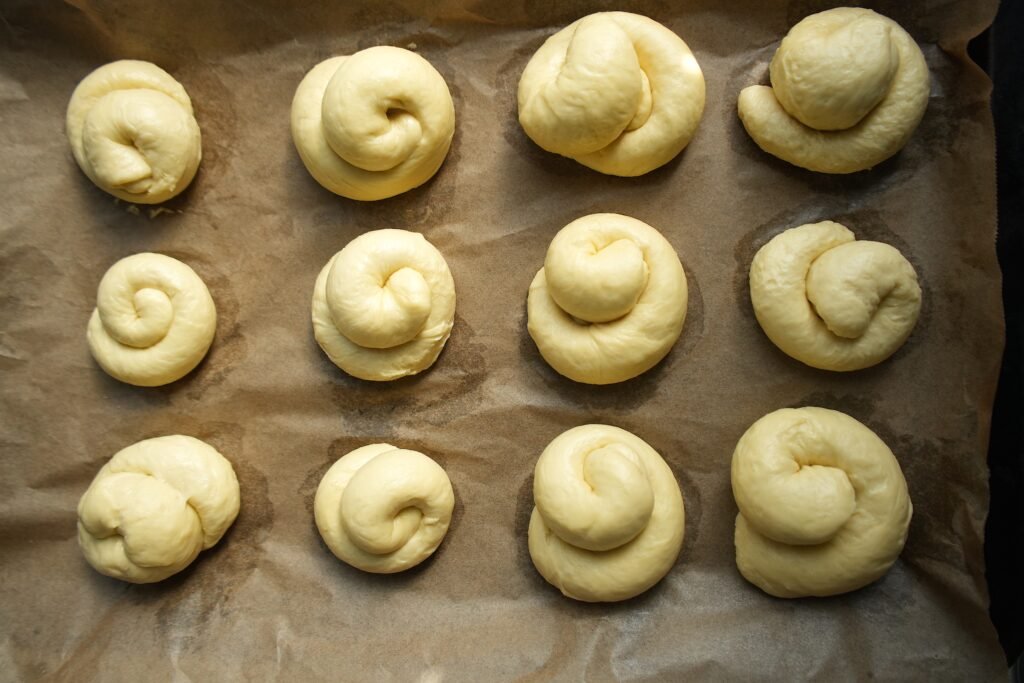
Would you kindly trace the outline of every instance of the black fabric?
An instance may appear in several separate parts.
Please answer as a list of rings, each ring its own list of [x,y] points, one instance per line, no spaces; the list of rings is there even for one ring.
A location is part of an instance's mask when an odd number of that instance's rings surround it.
[[[991,30],[970,45],[971,56],[992,75],[995,87],[992,102],[997,138],[998,202],[999,219],[997,249],[1003,273],[1003,291],[1006,314],[1007,339],[993,419],[989,456],[991,479],[991,506],[986,528],[985,552],[991,601],[990,614],[1010,663],[1018,661],[1024,648],[1024,454],[1024,317],[1022,311],[1024,288],[1021,265],[1024,259],[1024,136],[1024,42],[1020,37],[1024,28],[1024,2],[1004,1]]]

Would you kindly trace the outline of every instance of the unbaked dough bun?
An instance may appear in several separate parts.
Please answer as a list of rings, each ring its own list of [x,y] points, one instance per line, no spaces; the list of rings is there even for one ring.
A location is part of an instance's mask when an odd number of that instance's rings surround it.
[[[684,532],[684,500],[672,471],[658,453],[641,439],[623,429],[594,423],[571,429],[554,439],[542,453],[535,467],[533,491],[535,503],[528,530],[530,556],[541,575],[568,597],[587,602],[605,602],[625,600],[646,591],[663,578],[673,566],[682,547]]]
[[[89,321],[87,335],[92,356],[108,374],[120,381],[139,386],[159,386],[178,380],[196,367],[206,354],[214,337],[216,325],[216,309],[206,285],[188,265],[168,256],[152,253],[140,253],[122,259],[109,268],[99,284],[96,306]]]
[[[808,407],[774,411],[755,422],[738,441],[732,460],[732,487],[739,510],[735,530],[736,564],[743,577],[766,592],[778,597],[828,596],[855,590],[877,580],[891,567],[904,547],[912,512],[907,486],[899,464],[887,445],[866,426],[844,413],[820,408]]]
[[[625,12],[601,12],[584,17],[551,36],[532,57],[520,79],[518,91],[519,120],[526,134],[543,149],[565,156],[602,173],[619,176],[639,176],[660,167],[678,155],[690,141],[701,118],[705,102],[705,82],[693,53],[679,36],[649,17]]]
[[[433,554],[447,533],[454,506],[454,493],[449,479],[443,468],[424,454],[381,443],[361,447],[340,458],[325,474],[316,492],[314,510],[316,524],[326,544],[339,559],[361,570],[377,573],[395,573],[412,568]]]
[[[839,223],[825,221],[789,229],[776,236],[755,254],[750,271],[750,293],[756,317],[768,337],[785,353],[810,366],[825,370],[846,371],[862,369],[882,362],[894,353],[909,337],[918,319],[921,303],[921,291],[914,268],[897,249],[884,243],[857,240],[851,231]]]
[[[810,170],[827,173],[852,173],[873,167],[897,153],[905,145],[924,115],[930,91],[929,71],[922,52],[911,36],[892,20],[870,10],[844,7],[810,15],[794,26],[782,42],[769,65],[772,87],[757,85],[743,89],[738,100],[738,113],[747,132],[763,150],[787,162]]]
[[[386,229],[366,233],[355,239],[328,261],[316,279],[312,303],[312,319],[316,341],[334,363],[347,373],[364,380],[385,381],[419,373],[434,363],[449,337],[454,321],[456,297],[453,277],[441,253],[420,234],[402,230]]]
[[[160,581],[186,568],[201,551],[214,547],[238,516],[240,501],[239,485],[230,462],[211,446],[190,436],[174,435],[140,441],[116,453],[99,471],[78,504],[78,541],[87,561],[102,574],[133,583],[150,583]]]
[[[298,85],[291,108],[291,127],[294,143],[305,166],[316,181],[333,193],[352,199],[367,201],[388,198],[422,185],[436,173],[447,155],[454,133],[455,113],[451,96],[445,80],[430,63],[415,53],[397,47],[379,46],[363,50],[352,55],[330,58],[314,67]]]
[[[101,66],[83,79],[72,93],[66,116],[66,132],[75,160],[84,173],[101,189],[125,201],[146,204],[163,202],[182,192],[193,179],[201,159],[201,137],[190,99],[182,85],[160,67],[144,61],[122,60]]]
[[[544,265],[530,284],[527,303],[528,329],[542,356],[557,372],[573,380],[590,384],[607,384],[626,381],[650,369],[667,355],[682,331],[687,309],[688,293],[685,272],[673,247],[656,229],[636,219],[617,214],[592,214],[573,221],[556,234],[548,249]]]

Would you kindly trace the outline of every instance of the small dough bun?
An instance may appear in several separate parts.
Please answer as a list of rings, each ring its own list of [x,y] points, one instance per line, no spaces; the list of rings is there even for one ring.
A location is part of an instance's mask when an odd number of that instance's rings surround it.
[[[644,441],[624,430],[607,425],[591,424],[570,429],[553,440],[542,453],[535,468],[533,488],[535,503],[528,530],[530,556],[541,575],[568,597],[587,602],[624,601],[649,589],[669,573],[682,547],[684,532],[684,508],[682,495],[673,473],[661,456]]]
[[[96,306],[89,321],[87,335],[91,352],[98,364],[111,376],[123,382],[139,386],[160,386],[177,380],[189,373],[205,356],[213,340],[216,326],[216,310],[212,297],[203,281],[189,266],[171,257],[153,253],[141,253],[119,260],[107,271],[99,284]]]
[[[160,581],[184,569],[204,550],[214,547],[237,517],[240,503],[239,485],[230,462],[208,444],[189,436],[173,435],[140,441],[116,453],[99,471],[78,504],[78,541],[87,561],[102,574],[133,583],[150,583]]]
[[[870,10],[842,7],[810,15],[794,26],[783,40],[770,64],[771,86],[749,86],[739,94],[738,113],[747,132],[763,150],[790,163],[817,172],[846,174],[868,169],[896,154],[906,144],[924,115],[930,91],[930,76],[923,54],[913,38],[895,22]]]
[[[328,261],[316,279],[312,303],[312,319],[316,341],[334,363],[347,373],[364,380],[385,381],[419,373],[434,363],[448,339],[453,326],[456,300],[454,282],[447,264],[440,252],[420,234],[402,230],[386,229],[366,233],[355,239]]]
[[[144,61],[122,60],[101,66],[81,81],[72,94],[66,114],[66,132],[75,160],[83,172],[101,189],[125,201],[146,204],[162,203],[182,192],[192,181],[201,159],[201,137],[190,99],[182,85],[156,65]]]
[[[340,458],[326,473],[320,483],[314,501],[315,522],[323,540],[339,559],[361,570],[376,573],[395,573],[412,568],[433,554],[446,535],[454,507],[454,493],[446,472],[435,461],[420,452],[401,449],[382,443],[361,447]]]
[[[736,563],[741,575],[767,593],[784,598],[833,595],[853,591],[876,580],[886,573],[904,547],[912,512],[907,486],[899,464],[889,448],[866,426],[844,413],[820,408],[808,407],[774,411],[755,422],[739,440],[732,458],[732,488],[739,509],[735,530]]]
[[[294,143],[307,170],[324,187],[334,193],[351,199],[369,201],[392,197],[422,185],[436,173],[447,155],[454,133],[455,115],[453,102],[445,80],[430,63],[415,53],[397,47],[379,46],[363,50],[352,55],[330,58],[314,67],[298,85],[291,107],[291,128]]]
[[[898,250],[887,244],[869,241],[856,241],[853,233],[840,223],[826,221],[792,228],[776,236],[755,255],[750,272],[750,294],[757,320],[769,338],[786,354],[812,367],[836,371],[852,371],[876,365],[891,356],[909,337],[918,319],[921,303],[921,291],[914,268]]]
[[[527,135],[543,149],[565,156],[602,173],[619,176],[639,176],[658,168],[677,156],[690,142],[702,115],[705,102],[705,81],[693,53],[679,36],[649,17],[625,12],[602,12],[583,17],[550,37],[531,58],[521,77],[518,90],[519,121]]]
[[[682,332],[687,309],[688,293],[685,272],[673,247],[656,229],[636,219],[617,214],[592,214],[578,219],[563,228],[550,243],[544,266],[533,279],[528,294],[528,329],[542,356],[557,372],[575,381],[590,384],[607,384],[625,381],[645,372],[666,356]]]

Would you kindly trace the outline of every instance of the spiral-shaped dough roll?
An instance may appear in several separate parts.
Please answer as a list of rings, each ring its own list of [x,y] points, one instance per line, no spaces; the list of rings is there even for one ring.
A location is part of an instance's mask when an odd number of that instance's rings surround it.
[[[395,47],[377,46],[346,56],[330,58],[314,67],[298,85],[291,108],[291,128],[294,143],[307,170],[324,187],[334,193],[352,199],[367,201],[386,199],[422,185],[436,173],[448,153],[454,134],[455,113],[451,95],[444,79],[429,62],[413,52]]]
[[[820,408],[780,409],[757,420],[737,443],[732,462],[732,487],[739,510],[735,531],[736,563],[744,578],[776,597],[827,596],[855,590],[880,578],[896,560],[905,543],[913,509],[900,465],[886,444],[867,427],[844,413]]]
[[[672,471],[658,453],[641,439],[623,429],[592,423],[571,429],[555,438],[542,453],[535,468],[533,490],[535,501],[528,532],[530,557],[540,574],[569,598],[589,602],[607,602],[625,600],[648,590],[668,573],[682,548],[685,521],[683,497]]]
[[[421,234],[400,230],[386,229],[366,233],[351,242],[328,261],[317,277],[312,302],[312,319],[316,341],[334,363],[347,373],[364,380],[387,381],[419,373],[434,364],[453,328],[456,297],[453,278],[444,258]]]
[[[99,284],[96,306],[89,321],[87,335],[92,356],[108,374],[120,381],[139,386],[160,386],[180,379],[198,365],[211,345],[216,329],[216,309],[206,285],[188,265],[168,256],[152,253],[140,253],[120,260],[107,271]]]
[[[919,47],[910,35],[893,20],[866,9],[843,7],[810,15],[794,26],[782,42],[770,64],[771,87],[756,85],[741,90],[738,103],[738,113],[747,132],[763,150],[787,162],[810,170],[827,173],[852,173],[873,167],[897,153],[905,145],[924,115],[930,91],[929,70]]]
[[[218,542],[237,517],[240,503],[239,485],[230,462],[208,444],[189,436],[173,435],[140,441],[118,452],[98,472],[78,504],[78,541],[87,561],[102,574],[133,583],[148,583],[160,581],[186,568],[202,550],[209,549]]]
[[[838,371],[858,370],[880,363],[894,353],[908,338],[917,321],[921,304],[921,291],[914,268],[898,250],[887,244],[869,241],[856,241],[854,234],[843,225],[829,221],[792,228],[776,236],[755,255],[750,272],[750,293],[756,317],[768,337],[786,354],[812,367]]]
[[[66,114],[66,131],[76,162],[85,174],[101,189],[125,201],[146,204],[163,202],[182,192],[193,179],[201,159],[201,137],[190,99],[182,85],[161,68],[145,61],[121,60],[99,67],[79,83],[72,95]]]
[[[658,168],[677,156],[687,146],[699,123],[705,103],[705,82],[693,53],[679,36],[650,18],[626,12],[602,12],[583,17],[550,37],[533,56],[521,76],[518,91],[519,120],[526,134],[543,149],[565,156],[599,172],[620,176],[638,176]]]
[[[686,315],[688,290],[685,272],[673,247],[657,230],[638,220],[618,214],[593,214],[577,219],[563,228],[550,243],[544,266],[533,279],[528,294],[528,329],[542,356],[557,372],[573,380],[591,384],[608,384],[628,380],[650,369],[666,355],[680,335]]]
[[[339,559],[361,570],[377,573],[395,573],[417,566],[434,552],[446,535],[454,507],[454,492],[446,472],[435,461],[420,452],[396,448],[388,444],[373,444],[353,450],[335,462],[322,479],[314,499],[314,514],[317,527],[326,544]]]

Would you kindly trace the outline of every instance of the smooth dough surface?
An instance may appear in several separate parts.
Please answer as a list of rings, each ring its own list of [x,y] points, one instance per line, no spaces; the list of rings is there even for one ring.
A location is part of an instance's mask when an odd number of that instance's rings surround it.
[[[72,94],[66,114],[66,132],[75,160],[83,172],[101,189],[125,201],[146,204],[163,202],[182,192],[193,179],[201,159],[201,137],[190,99],[182,85],[160,67],[144,61],[122,60],[101,66],[81,81]]]
[[[659,454],[644,441],[623,429],[593,423],[570,429],[553,440],[539,457],[534,474],[534,508],[528,528],[529,550],[534,564],[543,577],[569,598],[590,602],[608,602],[629,599],[649,589],[669,573],[682,547],[685,526],[683,497],[673,473]]]
[[[352,55],[330,58],[314,67],[298,85],[291,107],[291,127],[294,144],[308,171],[324,188],[344,197],[366,201],[388,198],[422,185],[436,173],[447,155],[454,135],[455,115],[453,102],[445,80],[430,63],[415,53],[398,47],[379,46],[363,50]]]
[[[209,549],[218,542],[237,517],[240,503],[239,485],[230,462],[208,444],[189,436],[173,435],[140,441],[118,452],[99,471],[78,504],[78,541],[87,561],[102,574],[133,583],[149,583],[163,580],[187,567],[202,550]]]
[[[888,447],[866,426],[844,413],[820,408],[807,407],[774,411],[755,422],[739,440],[732,459],[732,487],[739,510],[735,530],[736,564],[743,577],[766,592],[777,597],[827,596],[855,590],[876,580],[887,572],[904,547],[913,509],[900,465]]]
[[[750,293],[756,317],[768,337],[784,352],[807,365],[825,370],[852,371],[878,364],[893,354],[909,337],[918,319],[921,303],[921,291],[914,268],[898,250],[887,244],[869,241],[856,241],[853,233],[840,223],[826,221],[792,228],[776,236],[755,255],[750,272]]]
[[[583,17],[550,37],[533,56],[521,76],[518,89],[519,120],[526,134],[541,148],[573,159],[601,173],[620,176],[638,176],[658,168],[677,156],[689,144],[702,115],[705,102],[705,82],[698,63],[685,42],[666,27],[645,16],[624,12],[602,12]]]
[[[169,256],[152,253],[141,253],[121,259],[108,270],[99,284],[96,306],[88,324],[87,337],[93,357],[106,372],[120,381],[139,386],[160,386],[180,379],[198,365],[206,354],[214,337],[216,325],[216,308],[204,281],[187,265]]]
[[[340,458],[322,478],[314,500],[315,522],[326,544],[339,559],[361,570],[377,573],[395,573],[414,567],[433,554],[447,533],[454,507],[454,493],[449,479],[443,468],[424,454],[381,443],[361,447]]]
[[[897,23],[868,9],[841,7],[810,15],[794,26],[782,42],[770,64],[771,87],[756,85],[741,90],[737,110],[747,132],[764,151],[795,165],[817,172],[846,174],[868,169],[896,154],[906,144],[924,115],[930,91],[930,73],[918,44]]]
[[[555,235],[548,249],[544,266],[533,279],[528,294],[528,329],[542,356],[559,373],[580,383],[607,384],[629,380],[653,367],[670,351],[682,331],[687,309],[688,293],[685,272],[673,247],[657,230],[639,220],[616,214],[592,214],[573,221]]]
[[[419,373],[434,363],[449,337],[453,326],[456,300],[454,281],[443,255],[420,234],[402,230],[386,229],[366,233],[355,239],[328,261],[317,277],[312,302],[312,319],[316,341],[335,364],[349,374],[365,380],[385,381]]]

